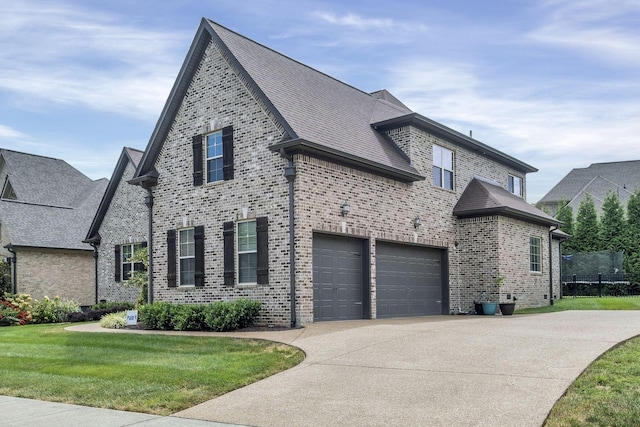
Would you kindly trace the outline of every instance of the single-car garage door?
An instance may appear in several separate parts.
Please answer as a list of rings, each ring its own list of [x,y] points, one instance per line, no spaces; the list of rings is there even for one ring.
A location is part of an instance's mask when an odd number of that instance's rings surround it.
[[[382,318],[446,314],[448,310],[448,287],[446,283],[446,274],[443,270],[445,252],[440,249],[381,242],[376,243],[376,301],[377,317]]]
[[[361,319],[368,313],[368,303],[365,282],[368,283],[368,278],[363,260],[363,248],[367,247],[362,240],[328,235],[315,234],[313,240],[313,293],[314,321],[342,320]]]

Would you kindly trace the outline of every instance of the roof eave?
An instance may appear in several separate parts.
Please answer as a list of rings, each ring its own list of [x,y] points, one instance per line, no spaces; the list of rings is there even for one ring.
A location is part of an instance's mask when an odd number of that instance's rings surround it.
[[[385,165],[340,151],[315,143],[301,139],[294,139],[280,142],[269,147],[271,151],[278,152],[283,151],[287,154],[294,154],[303,153],[341,163],[347,164],[356,168],[368,171],[375,174],[391,178],[403,182],[412,182],[425,180],[425,177],[417,173],[395,168]]]
[[[454,215],[458,218],[469,218],[494,215],[500,215],[522,220],[533,223],[549,226],[555,225],[557,226],[563,223],[552,218],[547,218],[507,207],[502,206],[500,207],[479,209],[454,212]]]
[[[372,124],[373,128],[384,131],[407,125],[411,125],[448,140],[456,144],[485,156],[492,158],[514,169],[524,173],[530,173],[537,172],[538,169],[487,145],[417,113],[412,113]]]

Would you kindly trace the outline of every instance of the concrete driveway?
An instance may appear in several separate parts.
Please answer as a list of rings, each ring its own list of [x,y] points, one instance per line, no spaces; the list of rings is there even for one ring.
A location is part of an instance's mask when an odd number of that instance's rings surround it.
[[[619,342],[640,334],[640,311],[569,311],[541,315],[491,316],[448,316],[387,320],[317,323],[300,330],[236,334],[240,336],[278,340],[297,346],[307,353],[306,361],[294,368],[179,413],[172,416],[254,426],[520,426],[540,426],[555,402],[575,379],[594,359]]]

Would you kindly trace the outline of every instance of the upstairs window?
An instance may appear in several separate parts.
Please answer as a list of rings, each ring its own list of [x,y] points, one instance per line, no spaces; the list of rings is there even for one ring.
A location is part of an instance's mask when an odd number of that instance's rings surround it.
[[[541,265],[541,238],[532,236],[530,238],[530,272],[542,272]]]
[[[509,175],[508,178],[508,191],[516,195],[521,197],[523,196],[522,189],[522,178],[515,176]]]
[[[438,187],[453,190],[454,186],[454,156],[452,151],[437,145],[433,145],[433,184]]]
[[[221,181],[224,179],[223,172],[223,144],[222,131],[221,131],[206,135],[206,152],[207,182],[212,182]]]

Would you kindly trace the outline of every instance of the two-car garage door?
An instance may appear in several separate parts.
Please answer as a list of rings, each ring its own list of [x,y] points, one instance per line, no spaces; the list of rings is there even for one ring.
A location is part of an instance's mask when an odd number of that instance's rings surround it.
[[[448,309],[448,289],[446,285],[446,273],[444,269],[444,251],[440,249],[381,242],[376,243],[376,309],[378,318],[444,314]],[[359,239],[319,234],[315,234],[313,242],[313,271],[314,321],[362,319],[370,317],[369,308],[369,267],[368,241]]]

